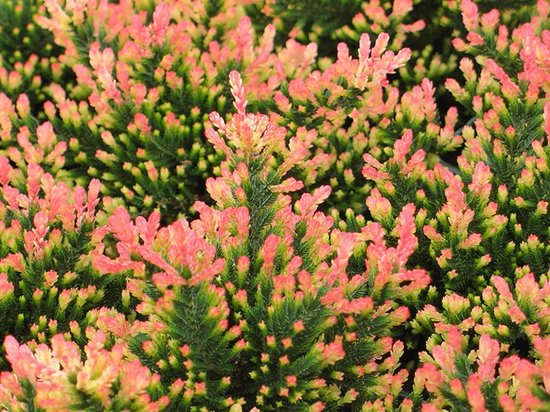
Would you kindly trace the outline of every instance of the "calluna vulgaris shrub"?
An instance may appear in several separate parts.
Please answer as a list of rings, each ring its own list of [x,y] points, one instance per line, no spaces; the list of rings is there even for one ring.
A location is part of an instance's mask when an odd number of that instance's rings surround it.
[[[401,404],[400,390],[409,373],[398,366],[405,345],[394,337],[410,313],[404,302],[414,301],[430,278],[420,269],[406,270],[405,265],[416,244],[412,204],[404,208],[397,221],[395,230],[401,239],[397,247],[386,247],[381,226],[375,223],[366,226],[360,234],[331,230],[334,220],[316,209],[328,195],[329,188],[323,185],[311,194],[305,193],[295,204],[286,193],[302,187],[301,181],[286,176],[293,167],[307,161],[309,141],[307,133],[300,133],[285,144],[286,130],[270,122],[267,116],[245,113],[246,98],[239,76],[232,71],[231,83],[238,111],[227,125],[216,112],[209,117],[218,130],[208,129],[206,134],[212,144],[226,154],[221,177],[207,180],[208,191],[216,202],[213,207],[200,202],[195,205],[200,217],[191,223],[181,220],[158,230],[158,213],[132,222],[125,209],[117,209],[109,221],[109,227],[117,240],[117,248],[121,253],[114,260],[101,256],[95,266],[104,271],[121,272],[134,270],[131,292],[142,301],[136,311],[163,326],[130,339],[132,348],[144,364],[153,366],[171,399],[171,410],[191,410],[199,406],[207,410],[217,410],[244,404],[248,409],[283,410],[303,409],[307,405],[320,409],[373,407],[381,394],[388,405]]]
[[[92,267],[93,260],[104,252],[103,238],[107,233],[106,227],[95,224],[100,181],[93,180],[87,192],[82,186],[71,189],[63,182],[55,182],[52,176],[33,163],[29,164],[26,173],[11,167],[7,158],[0,156],[0,214],[2,218],[0,241],[0,320],[2,338],[12,334],[25,341],[45,342],[47,338],[57,333],[68,333],[79,343],[86,342],[82,332],[94,319],[94,311],[104,307],[112,307],[123,311],[129,309],[130,297],[123,279],[99,272]]]
[[[231,108],[226,80],[229,70],[238,69],[243,75],[251,108],[269,112],[271,117],[289,130],[288,138],[301,126],[316,131],[313,156],[323,165],[315,175],[306,170],[296,170],[295,175],[305,181],[307,191],[328,183],[334,190],[326,205],[343,212],[348,206],[359,212],[364,212],[364,197],[370,187],[361,175],[362,155],[369,150],[379,159],[407,127],[418,133],[418,146],[425,148],[436,162],[441,153],[454,150],[462,139],[455,134],[456,108],[448,109],[443,126],[434,100],[436,89],[429,79],[402,93],[389,79],[411,56],[410,49],[394,44],[387,50],[390,37],[382,32],[372,47],[367,33],[360,38],[358,59],[353,59],[344,43],[339,46],[336,61],[316,60],[317,44],[302,45],[291,38],[282,48],[274,48],[275,29],[271,25],[256,36],[249,17],[243,15],[243,9],[231,4],[200,8],[191,14],[188,2],[160,3],[146,12],[128,2],[117,4],[105,2],[69,3],[64,9],[56,2],[46,2],[50,17],[38,16],[37,21],[54,33],[55,42],[65,50],[58,60],[72,69],[77,80],[66,87],[54,83],[46,89],[52,98],[43,105],[42,118],[51,122],[58,140],[67,144],[64,171],[83,185],[93,178],[101,178],[103,193],[123,201],[133,215],[159,209],[165,221],[171,222],[179,215],[190,215],[193,201],[205,198],[204,182],[208,176],[219,172],[220,154],[205,143],[204,132],[211,110],[227,114]],[[31,117],[22,123],[32,131],[38,121]]]
[[[547,411],[550,407],[550,30],[548,1],[400,0],[285,1],[215,0],[11,0],[0,3],[0,335],[0,409],[8,411],[302,411]]]
[[[46,88],[53,82],[63,82],[68,83],[70,79],[69,72],[58,58],[62,52],[62,48],[53,43],[53,34],[39,25],[37,19],[45,13],[46,9],[42,1],[38,0],[11,0],[0,3],[0,91],[13,98],[17,98],[20,93],[26,93],[31,99],[33,114],[38,115],[47,95]]]

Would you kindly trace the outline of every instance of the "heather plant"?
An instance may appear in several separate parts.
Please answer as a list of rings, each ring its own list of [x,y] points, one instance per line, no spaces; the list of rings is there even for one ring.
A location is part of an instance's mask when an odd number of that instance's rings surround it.
[[[503,353],[510,355],[515,365],[523,356],[522,365],[533,370],[540,367],[533,355],[548,334],[548,272],[550,257],[548,246],[548,131],[544,103],[548,71],[543,60],[533,58],[535,53],[540,53],[546,47],[536,36],[545,36],[539,24],[545,21],[546,5],[540,2],[538,16],[534,16],[531,22],[516,29],[510,50],[524,46],[520,56],[523,65],[522,70],[508,74],[493,59],[476,59],[485,66],[478,75],[471,60],[463,60],[461,66],[468,83],[463,89],[450,80],[449,85],[457,99],[471,107],[477,118],[473,124],[475,128],[467,127],[462,131],[467,145],[458,160],[458,176],[439,165],[428,171],[422,151],[406,155],[407,149],[401,153],[401,158],[386,162],[383,166],[368,157],[365,172],[377,181],[378,188],[368,202],[374,218],[390,225],[393,208],[412,200],[423,207],[417,217],[426,239],[421,238],[417,257],[435,259],[421,265],[430,268],[434,285],[441,281],[444,286],[437,289],[446,294],[440,307],[441,294],[432,289],[427,296],[434,303],[419,312],[412,323],[413,330],[429,338],[427,345],[441,344],[440,334],[455,325],[466,334],[471,350],[483,334],[498,339]],[[531,405],[532,410],[545,410],[548,399],[536,376],[525,381],[525,388],[518,384],[504,365],[495,380],[464,373],[472,368],[457,358],[455,367],[443,366],[443,375],[430,374],[430,379],[443,379],[451,382],[428,390],[436,408],[467,406],[492,410],[514,410],[521,405]],[[501,51],[505,48],[506,36],[501,35]],[[482,16],[481,20],[486,26],[490,17]],[[507,382],[515,382],[509,392]],[[463,9],[471,5],[463,1]],[[491,13],[492,20],[499,16]]]
[[[311,175],[303,177],[307,188],[324,182],[334,188],[334,193],[327,203],[341,213],[350,208],[359,213],[364,212],[364,199],[371,187],[361,173],[363,156],[366,152],[383,162],[391,153],[393,144],[407,128],[414,130],[418,137],[415,141],[415,147],[422,148],[429,153],[430,164],[437,162],[444,153],[455,150],[462,140],[455,132],[455,126],[458,119],[456,109],[451,107],[442,119],[435,103],[435,87],[428,79],[404,93],[390,84],[390,78],[398,69],[406,64],[410,57],[410,49],[404,48],[396,54],[387,48],[390,37],[382,32],[373,45],[367,33],[360,38],[358,59],[352,57],[347,46],[343,43],[339,44],[337,60],[322,71],[314,71],[304,79],[291,79],[274,94],[274,104],[269,108],[272,120],[294,131],[299,127],[315,129],[318,134],[315,144],[321,152],[330,156],[331,162],[313,180]]]
[[[354,0],[337,2],[146,0],[15,0],[0,4],[0,339],[0,409],[9,411],[128,410],[132,411],[261,410],[485,411],[548,410],[550,395],[548,368],[550,325],[550,203],[549,2],[541,0],[508,1]]]
[[[69,174],[64,170],[65,162],[64,155],[67,149],[66,142],[60,141],[54,131],[53,126],[49,121],[39,123],[33,115],[29,96],[25,94],[19,95],[14,103],[6,94],[0,93],[0,146],[1,152],[19,171],[25,175],[30,164],[39,165],[43,170],[60,179]]]
[[[456,326],[469,339],[468,347],[473,349],[472,345],[477,343],[480,335],[487,335],[499,341],[507,353],[528,356],[534,342],[538,337],[546,337],[550,332],[550,308],[548,302],[550,288],[547,276],[543,276],[539,281],[535,280],[535,276],[526,267],[517,269],[515,278],[511,282],[514,288],[511,288],[507,280],[500,276],[493,276],[490,284],[482,292],[480,296],[470,300],[455,293],[443,297],[440,310],[431,304],[426,305],[417,315],[411,324],[414,333],[430,333],[427,343],[428,348],[442,343],[442,333]]]
[[[366,201],[371,217],[388,231],[404,204],[414,203],[418,211],[415,221],[418,229],[419,247],[409,260],[409,264],[427,269],[432,281],[424,296],[427,306],[418,308],[410,324],[413,334],[407,343],[416,351],[444,344],[450,329],[457,328],[463,336],[464,359],[481,344],[480,336],[498,340],[503,356],[523,358],[522,363],[537,365],[534,346],[548,336],[548,277],[550,264],[548,201],[549,203],[547,92],[548,76],[547,61],[535,57],[547,54],[548,47],[544,42],[548,8],[546,3],[538,2],[538,13],[531,16],[531,21],[518,27],[508,36],[505,26],[498,28],[499,14],[494,11],[482,15],[472,1],[463,1],[461,7],[468,30],[467,41],[455,40],[455,46],[472,52],[481,68],[476,71],[476,64],[467,57],[459,63],[467,83],[462,87],[456,80],[448,80],[447,85],[455,97],[474,118],[461,132],[465,145],[454,168],[438,163],[430,165],[425,150],[414,148],[415,134],[408,129],[395,144],[392,155],[383,163],[370,154],[365,155],[364,177],[375,184]],[[440,379],[414,402],[430,399],[435,409],[462,408],[497,410],[512,410],[525,399],[540,398],[532,410],[545,410],[548,400],[538,386],[536,376],[519,390],[517,385],[508,391],[508,382],[517,382],[509,374],[489,380],[472,372],[475,355],[468,363],[457,355],[457,360],[443,366],[421,357],[417,376],[432,367],[421,366],[422,362],[436,365],[442,372],[428,374],[427,379]],[[482,46],[485,33],[499,32],[498,50],[502,52],[498,63],[484,53]],[[515,59],[516,69],[504,68]]]
[[[109,229],[116,239],[117,258],[99,256],[94,265],[101,271],[130,273],[133,278],[129,285],[132,294],[143,302],[135,309],[158,326],[131,339],[133,352],[159,375],[173,410],[215,409],[280,410],[391,408],[410,410],[411,402],[398,398],[408,373],[398,367],[404,344],[396,338],[410,312],[405,305],[415,301],[429,280],[424,270],[406,270],[405,265],[416,246],[413,205],[406,205],[397,220],[393,233],[401,239],[395,247],[387,247],[381,226],[373,222],[357,234],[331,230],[333,219],[316,209],[331,191],[326,185],[292,203],[288,194],[304,184],[288,175],[294,166],[318,167],[309,157],[311,131],[302,130],[286,144],[287,131],[271,122],[267,116],[246,113],[246,94],[239,75],[232,71],[230,81],[237,111],[227,124],[216,112],[209,117],[215,128],[206,131],[209,141],[225,155],[220,177],[207,180],[207,188],[216,205],[195,204],[200,218],[191,222],[179,220],[159,230],[160,215],[155,212],[147,219],[138,216],[134,223],[126,210],[119,208],[109,220]]]
[[[390,34],[392,39],[389,48],[394,51],[398,51],[404,47],[409,47],[412,51],[410,63],[399,70],[399,77],[391,79],[403,90],[408,90],[426,78],[433,82],[439,97],[444,91],[442,85],[446,77],[453,74],[457,66],[457,58],[449,41],[453,28],[457,28],[459,19],[456,2],[423,1],[402,0],[386,1],[372,0],[368,2],[362,2],[361,10],[353,18],[334,32],[333,37],[346,41],[355,40],[363,33],[379,34],[383,32]]]
[[[463,178],[467,183],[484,162],[487,166],[485,173],[492,183],[489,199],[497,204],[497,212],[502,213],[516,244],[515,249],[510,242],[506,244],[506,252],[495,255],[496,262],[503,263],[507,259],[512,259],[512,265],[503,273],[511,273],[514,269],[516,257],[528,257],[531,269],[538,275],[546,274],[550,259],[548,245],[548,202],[550,198],[550,188],[548,184],[548,102],[548,61],[535,57],[540,54],[547,55],[548,47],[543,40],[548,32],[545,28],[549,10],[547,2],[538,2],[538,13],[532,16],[531,21],[516,28],[508,39],[507,28],[501,24],[498,29],[497,49],[503,54],[498,63],[489,56],[480,54],[484,49],[485,40],[475,40],[474,30],[488,32],[497,27],[498,13],[490,12],[481,16],[472,3],[466,1],[462,3],[467,26],[471,31],[468,38],[472,44],[466,46],[460,41],[455,42],[458,47],[472,48],[477,60],[484,65],[479,76],[474,71],[472,61],[465,59],[461,64],[466,80],[465,88],[456,88],[454,81],[447,84],[457,99],[472,107],[476,115],[475,131],[469,128],[464,132],[466,147],[459,161]],[[512,62],[515,55],[521,63],[515,70],[506,61]],[[521,266],[520,259],[516,265]],[[494,203],[487,204],[494,207]]]
[[[474,350],[467,350],[468,338],[462,335],[458,327],[453,326],[443,333],[445,337],[443,343],[431,347],[429,351],[419,354],[424,364],[416,373],[414,385],[415,396],[421,396],[422,392],[429,394],[430,399],[422,405],[422,411],[431,412],[431,411],[464,409],[475,411],[515,411],[519,410],[542,411],[547,409],[550,392],[548,382],[550,338],[534,338],[534,349],[536,362],[515,355],[507,356],[505,345],[485,334],[481,335]]]
[[[12,167],[6,157],[0,157],[0,214],[1,218],[0,263],[0,332],[2,339],[11,334],[23,343],[30,340],[41,342],[58,333],[70,333],[80,345],[86,340],[80,331],[94,321],[89,316],[92,309],[108,306],[130,313],[130,294],[126,291],[124,278],[103,274],[91,267],[94,257],[103,253],[102,240],[106,232],[105,228],[96,224],[96,209],[98,204],[99,180],[92,181],[87,191],[81,187],[69,188],[64,182],[56,182],[36,164],[30,163],[25,170]],[[5,368],[5,362],[2,358],[1,365]]]
[[[427,169],[422,151],[417,151],[412,157],[408,155],[413,133],[409,133],[396,143],[393,157],[383,165],[366,155],[365,176],[376,181],[377,188],[372,190],[366,202],[372,217],[388,229],[393,223],[397,210],[409,201],[415,203],[419,210],[415,220],[419,230],[419,248],[410,260],[411,264],[420,266],[430,271],[433,287],[426,295],[437,305],[445,294],[454,292],[478,304],[480,295],[496,274],[514,280],[516,271],[524,265],[537,279],[546,279],[548,272],[549,253],[548,244],[548,200],[542,200],[537,190],[547,184],[547,170],[548,149],[543,149],[538,141],[534,146],[540,155],[525,159],[534,169],[525,168],[523,174],[533,170],[535,178],[530,182],[518,176],[514,182],[518,191],[522,191],[532,209],[523,204],[518,208],[519,195],[509,196],[502,184],[497,189],[490,183],[495,179],[489,167],[481,162],[476,165],[469,184],[465,185],[457,175],[439,164],[432,170]]]
[[[411,62],[399,70],[399,78],[393,80],[403,89],[409,89],[428,77],[435,85],[440,107],[448,107],[451,103],[445,93],[444,83],[447,78],[455,78],[459,76],[457,63],[465,49],[453,46],[452,38],[463,37],[469,32],[469,27],[464,27],[462,16],[464,11],[461,6],[466,3],[470,3],[486,12],[501,14],[508,27],[514,27],[530,19],[532,14],[536,11],[536,1],[530,0],[513,2],[473,1],[468,2],[452,1],[438,1],[424,0],[420,1],[404,0],[372,0],[363,3],[361,12],[355,15],[352,21],[334,32],[333,37],[343,40],[357,40],[362,33],[378,34],[382,32],[388,33],[392,36],[391,50],[398,51],[404,46],[412,49]],[[488,30],[483,35],[487,41],[484,50],[489,53],[495,53],[492,41],[495,35]]]
[[[408,0],[372,0],[364,1],[350,0],[335,2],[325,1],[263,0],[246,6],[246,10],[259,30],[269,23],[273,24],[278,31],[277,44],[284,44],[289,36],[304,44],[311,42],[319,44],[321,57],[332,56],[340,40],[357,42],[362,34],[378,35],[383,32],[389,33],[392,39],[390,49],[396,52],[404,46],[410,47],[413,51],[413,63],[401,69],[399,81],[405,87],[416,85],[425,77],[434,82],[439,93],[443,92],[441,87],[445,79],[449,76],[455,77],[458,57],[451,44],[451,39],[460,33],[464,34],[461,18],[460,1]],[[508,26],[516,26],[525,21],[530,19],[536,0],[516,1],[475,1],[485,13],[494,9],[502,13]]]
[[[153,374],[136,360],[130,361],[125,358],[128,351],[127,345],[120,343],[109,345],[106,334],[89,329],[89,341],[82,351],[75,343],[66,340],[62,333],[52,337],[50,346],[44,344],[20,345],[12,335],[5,338],[5,345],[8,360],[12,367],[11,371],[0,373],[0,404],[4,409],[15,412],[33,410],[48,412],[81,411],[101,410],[106,411],[161,411],[166,406],[168,399],[164,397],[154,402],[148,392],[158,384],[158,376]]]
[[[471,60],[465,59],[460,64],[467,80],[466,86],[462,89],[456,81],[449,81],[448,86],[460,102],[470,104],[476,115],[473,127],[467,126],[462,131],[466,146],[458,160],[458,169],[452,170],[438,164],[431,168],[425,160],[426,151],[411,149],[414,134],[408,131],[394,146],[393,157],[383,164],[369,154],[365,155],[366,165],[363,172],[366,178],[375,182],[376,188],[366,202],[374,219],[391,225],[395,210],[412,201],[421,209],[416,221],[423,233],[417,255],[442,283],[441,290],[479,294],[493,274],[500,274],[511,279],[517,267],[528,265],[536,276],[547,274],[550,258],[548,244],[548,212],[549,190],[546,103],[548,72],[545,61],[533,57],[547,49],[540,36],[545,35],[541,26],[547,17],[547,4],[539,2],[539,16],[534,15],[532,21],[516,28],[512,41],[505,36],[501,40],[503,51],[507,41],[511,43],[510,50],[517,49],[523,66],[519,73],[509,75],[491,58],[477,60],[486,64],[477,75]],[[494,29],[499,15],[492,12],[480,17],[473,2],[464,1],[463,6],[467,27],[474,27],[480,19]],[[431,262],[425,262],[426,256],[431,256]],[[524,48],[520,53],[520,43]]]
[[[220,163],[220,156],[205,144],[203,136],[208,113],[215,110],[225,114],[230,106],[226,102],[229,91],[224,84],[229,71],[235,67],[243,70],[252,89],[266,97],[276,85],[275,69],[293,71],[293,61],[276,68],[272,48],[273,27],[267,27],[262,39],[256,39],[248,18],[235,6],[205,7],[190,13],[191,4],[185,2],[161,3],[151,10],[151,19],[135,10],[131,3],[88,5],[86,10],[68,7],[63,9],[53,2],[48,6],[51,17],[39,20],[56,34],[56,41],[65,47],[64,59],[70,61],[77,79],[75,87],[68,91],[58,87],[51,87],[52,99],[45,107],[48,119],[53,123],[58,136],[68,141],[67,166],[75,175],[101,178],[104,194],[123,199],[133,214],[159,209],[164,220],[172,221],[180,214],[187,214],[194,201],[204,197],[204,181]],[[92,28],[85,30],[78,28],[81,23]],[[121,14],[127,17],[118,21]]]
[[[44,13],[45,8],[41,1],[33,0],[11,0],[0,3],[0,91],[15,100],[22,92],[30,96],[31,110],[34,115],[38,115],[41,109],[41,105],[46,98],[45,89],[52,81],[59,82],[63,80],[68,83],[67,73],[57,57],[62,53],[62,48],[54,44],[52,33],[37,24],[36,17]]]
[[[318,132],[314,143],[319,160],[324,155],[323,166],[317,173],[308,175],[298,169],[296,177],[304,180],[308,191],[320,184],[329,184],[336,189],[326,205],[341,211],[350,206],[359,212],[364,210],[363,200],[369,189],[361,174],[361,156],[365,150],[371,150],[379,159],[406,127],[418,131],[418,146],[426,148],[436,162],[441,153],[454,150],[461,140],[453,133],[457,118],[456,109],[450,109],[442,126],[435,102],[435,88],[428,79],[401,95],[398,89],[389,85],[389,77],[407,62],[410,50],[406,48],[396,53],[386,49],[390,40],[387,34],[380,34],[373,47],[366,33],[360,39],[358,60],[351,58],[347,47],[341,44],[336,62],[315,71],[317,49],[315,44],[303,46],[290,39],[282,50],[274,51],[274,27],[268,26],[260,40],[256,40],[249,18],[239,14],[239,8],[229,8],[208,19],[184,20],[185,4],[171,10],[164,2],[155,7],[150,20],[121,5],[105,5],[100,13],[90,5],[86,12],[50,6],[51,18],[39,20],[56,34],[56,41],[66,46],[63,61],[71,61],[77,78],[77,86],[67,91],[59,87],[50,88],[53,100],[45,105],[46,113],[60,139],[69,140],[65,167],[75,175],[101,178],[105,195],[123,199],[133,214],[159,209],[165,221],[172,221],[180,214],[189,214],[193,202],[204,197],[203,184],[206,178],[217,171],[221,156],[204,143],[203,134],[208,112],[214,109],[224,114],[228,109],[228,89],[222,84],[230,68],[238,68],[243,72],[252,107],[268,110],[273,120],[289,129],[289,136],[302,126]],[[78,23],[89,18],[88,25],[100,18],[87,49],[80,48]],[[109,37],[102,26],[121,13],[137,16],[118,23]],[[208,46],[199,37],[208,29],[211,36]]]

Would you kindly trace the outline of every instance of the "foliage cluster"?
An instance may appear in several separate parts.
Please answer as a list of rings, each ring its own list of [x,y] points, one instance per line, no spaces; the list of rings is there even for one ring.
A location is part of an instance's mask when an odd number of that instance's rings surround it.
[[[550,5],[547,1],[401,0],[284,1],[268,0],[12,0],[0,3],[0,342],[0,409],[8,411],[276,411],[453,411],[547,411],[550,406]]]

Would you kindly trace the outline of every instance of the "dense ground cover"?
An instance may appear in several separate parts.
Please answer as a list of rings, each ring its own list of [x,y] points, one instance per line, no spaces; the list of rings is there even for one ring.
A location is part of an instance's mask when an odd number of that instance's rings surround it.
[[[547,411],[550,407],[550,22],[548,1],[398,0],[260,0],[11,0],[0,2],[0,342],[0,406],[6,411],[263,411],[278,410],[331,411]]]

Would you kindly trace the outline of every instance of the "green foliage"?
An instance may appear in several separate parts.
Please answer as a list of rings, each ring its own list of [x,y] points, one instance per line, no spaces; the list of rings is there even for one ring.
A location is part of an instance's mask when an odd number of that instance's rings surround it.
[[[390,337],[408,317],[408,309],[398,302],[414,301],[428,280],[423,270],[407,271],[402,266],[415,247],[411,207],[404,208],[396,228],[404,242],[394,250],[384,246],[384,234],[378,225],[366,226],[360,235],[329,230],[334,222],[316,208],[329,194],[328,186],[304,195],[293,205],[285,193],[296,189],[298,181],[284,176],[296,166],[306,167],[311,134],[299,132],[286,147],[286,131],[272,123],[264,116],[245,113],[242,84],[234,71],[230,81],[238,110],[227,126],[216,113],[210,119],[223,136],[211,129],[206,134],[215,147],[226,154],[221,177],[209,180],[206,186],[218,205],[214,208],[197,201],[198,219],[190,223],[182,220],[157,231],[159,214],[131,222],[129,214],[120,208],[110,219],[109,226],[118,242],[116,259],[96,261],[98,268],[115,272],[131,266],[135,268],[133,294],[144,302],[136,309],[157,327],[132,339],[131,349],[145,365],[149,365],[160,375],[165,394],[171,397],[170,410],[186,410],[255,407],[264,410],[306,410],[316,408],[360,410],[376,403],[382,392],[388,405],[393,405],[408,373],[398,367],[404,344]],[[397,253],[402,261],[397,267],[388,267],[385,263]],[[348,272],[348,261],[354,263]]]
[[[32,113],[36,115],[40,112],[41,105],[46,99],[46,87],[54,81],[70,82],[65,73],[63,65],[58,58],[63,50],[53,43],[53,34],[48,30],[41,27],[37,21],[37,16],[44,14],[44,6],[41,1],[31,0],[9,0],[0,3],[0,91],[7,94],[10,98],[14,99],[21,93],[25,93],[30,97]]]
[[[58,36],[55,40],[66,48],[65,59],[70,60],[77,78],[76,86],[63,90],[51,88],[52,100],[60,110],[53,109],[47,113],[59,139],[67,142],[66,167],[76,179],[101,178],[103,194],[123,201],[133,214],[160,210],[165,221],[173,221],[179,215],[189,215],[192,202],[205,197],[204,182],[220,162],[220,156],[206,144],[203,137],[208,115],[213,110],[227,112],[226,96],[230,93],[223,84],[229,71],[234,68],[250,70],[252,77],[263,57],[261,50],[266,44],[255,46],[256,41],[245,19],[238,23],[242,13],[237,9],[229,8],[221,3],[217,6],[213,3],[198,11],[197,16],[189,15],[185,2],[170,11],[167,6],[150,7],[146,18],[139,27],[132,26],[130,15],[138,16],[138,11],[127,5],[114,5],[106,10],[90,8],[84,16],[84,24],[80,25],[77,10],[64,10],[62,16],[54,9],[50,9],[51,19],[42,21],[44,26],[54,27],[58,18],[70,19],[70,38]],[[121,13],[127,13],[117,32],[107,34],[110,20],[114,23]],[[164,35],[143,45],[139,36],[160,30]],[[240,35],[253,49],[242,50],[244,46],[233,40]],[[267,73],[256,81],[267,80]]]
[[[49,1],[12,0],[0,4],[0,336],[4,343],[0,360],[0,409],[15,411],[105,410],[110,411],[288,411],[548,410],[550,219],[550,124],[548,38],[550,8],[547,1],[346,0],[341,2],[220,0]]]
[[[2,232],[0,244],[0,278],[2,293],[0,311],[1,336],[14,335],[25,341],[32,339],[40,342],[57,333],[70,331],[75,333],[89,324],[88,314],[91,309],[107,306],[128,310],[129,298],[123,299],[125,283],[123,279],[102,275],[91,267],[93,256],[101,251],[101,240],[104,234],[95,223],[95,208],[97,204],[98,181],[93,182],[87,195],[80,186],[72,191],[63,183],[54,183],[53,178],[35,165],[29,165],[29,175],[19,189],[9,180],[16,172],[9,166],[7,158],[1,157],[2,187],[0,191],[0,213],[2,217]]]

